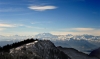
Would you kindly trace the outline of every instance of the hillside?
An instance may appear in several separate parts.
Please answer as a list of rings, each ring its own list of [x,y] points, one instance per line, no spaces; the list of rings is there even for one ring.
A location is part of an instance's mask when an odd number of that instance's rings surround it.
[[[68,48],[58,47],[59,50],[62,51],[72,59],[99,59],[93,56],[90,57],[89,55],[79,51],[73,48]]]
[[[9,48],[9,49],[6,49],[4,48],[5,46],[2,48],[1,49],[4,49],[0,52],[0,56],[1,56],[0,59],[70,59],[70,57],[68,56],[63,52],[56,48],[56,46],[50,41],[49,40],[33,40],[33,41],[31,41],[32,39],[30,40],[21,41],[22,42],[14,43],[15,45],[13,48],[10,48],[8,46],[6,48]],[[9,46],[12,46],[13,44],[12,45],[9,45]],[[26,43],[26,41],[29,43]],[[28,41],[31,41],[31,42],[28,42]],[[25,44],[22,44],[24,42]],[[20,43],[21,45],[18,45]],[[16,45],[17,44],[17,45]],[[17,46],[18,45],[18,46]]]
[[[90,56],[94,56],[99,58],[100,59],[100,48],[94,50],[88,55]]]

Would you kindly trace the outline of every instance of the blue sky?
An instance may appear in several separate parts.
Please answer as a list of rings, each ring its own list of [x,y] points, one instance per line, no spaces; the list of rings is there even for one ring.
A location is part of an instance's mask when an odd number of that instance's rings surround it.
[[[72,34],[74,35],[83,34],[100,35],[100,0],[0,0],[0,34],[3,35],[34,35],[40,33],[47,33],[47,32],[58,35]]]

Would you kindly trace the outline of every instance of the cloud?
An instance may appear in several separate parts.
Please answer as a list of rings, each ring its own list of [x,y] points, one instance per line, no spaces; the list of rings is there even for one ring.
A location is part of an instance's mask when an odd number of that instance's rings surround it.
[[[64,30],[56,31],[51,31],[50,33],[54,34],[55,35],[64,35],[68,34],[79,35],[87,34],[92,35],[98,35],[96,36],[100,35],[100,29],[92,28],[68,28],[68,31],[66,28],[66,32],[64,28]],[[70,31],[69,32],[69,30],[70,30]]]
[[[93,28],[72,28],[72,30],[81,31],[87,31],[96,30]]]
[[[23,24],[14,24],[15,27],[21,27],[19,26],[28,28],[33,29],[45,29],[45,28],[32,26]]]
[[[36,11],[42,11],[55,9],[58,7],[54,6],[29,6],[28,8],[33,10]]]
[[[51,21],[43,21],[39,22],[29,22],[32,24],[51,24],[53,22]]]
[[[30,36],[40,34],[37,32],[25,31],[21,31],[17,32],[15,31],[11,31],[13,32],[0,32],[1,33],[2,33],[3,36],[7,36],[10,35],[8,36],[12,35],[10,36],[15,35],[26,36]],[[42,33],[42,32],[41,31],[41,33]]]
[[[100,36],[100,32],[99,34],[100,30],[96,31],[92,31],[86,32],[70,32],[64,31],[66,32],[58,31],[49,32],[55,35],[68,35],[66,34],[78,35],[88,34],[91,35]]]
[[[87,31],[96,30],[93,28],[67,28],[65,29],[60,29],[58,30],[67,31]]]
[[[0,27],[15,27],[15,25],[7,24],[0,24]]]

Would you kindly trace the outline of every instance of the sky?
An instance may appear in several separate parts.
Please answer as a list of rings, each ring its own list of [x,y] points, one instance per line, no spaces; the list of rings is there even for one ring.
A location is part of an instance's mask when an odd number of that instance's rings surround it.
[[[35,35],[39,33],[50,33],[56,35],[64,35],[68,34],[79,35],[85,34],[96,35],[100,35],[100,0],[0,0],[0,35]]]

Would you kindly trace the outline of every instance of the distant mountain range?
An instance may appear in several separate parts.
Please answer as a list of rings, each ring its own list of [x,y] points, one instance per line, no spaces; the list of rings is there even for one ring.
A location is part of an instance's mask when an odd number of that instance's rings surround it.
[[[80,35],[75,35],[69,34],[65,35],[61,35],[57,34],[59,35],[54,35],[50,33],[40,33],[40,34],[29,36],[22,36],[18,35],[6,36],[0,35],[0,41],[1,41],[5,40],[3,41],[8,40],[6,41],[13,40],[19,40],[29,38],[37,38],[50,40],[54,41],[59,40],[63,40],[61,41],[73,39],[78,40],[84,40],[93,41],[100,42],[100,36],[86,35],[88,34]]]
[[[43,39],[47,39],[52,41],[56,46],[61,46],[65,47],[74,48],[80,51],[87,53],[89,53],[93,50],[99,47],[100,47],[100,36],[86,35],[88,34],[82,35],[70,35],[72,34],[64,35],[53,35],[49,33],[41,33],[43,34],[39,34],[34,37],[36,38]]]
[[[93,50],[99,47],[100,47],[100,36],[86,35],[88,34],[82,35],[74,35],[70,34],[64,35],[53,35],[50,33],[42,33],[32,36],[21,36],[17,35],[11,36],[2,36],[1,34],[0,38],[0,42],[3,42],[3,44],[0,44],[1,45],[3,46],[4,44],[8,44],[11,42],[11,43],[17,41],[23,40],[27,38],[37,38],[43,40],[50,40],[57,46],[61,46],[65,47],[74,48],[80,51],[87,53],[89,53]],[[5,41],[8,41],[8,43],[7,42],[5,43]]]

